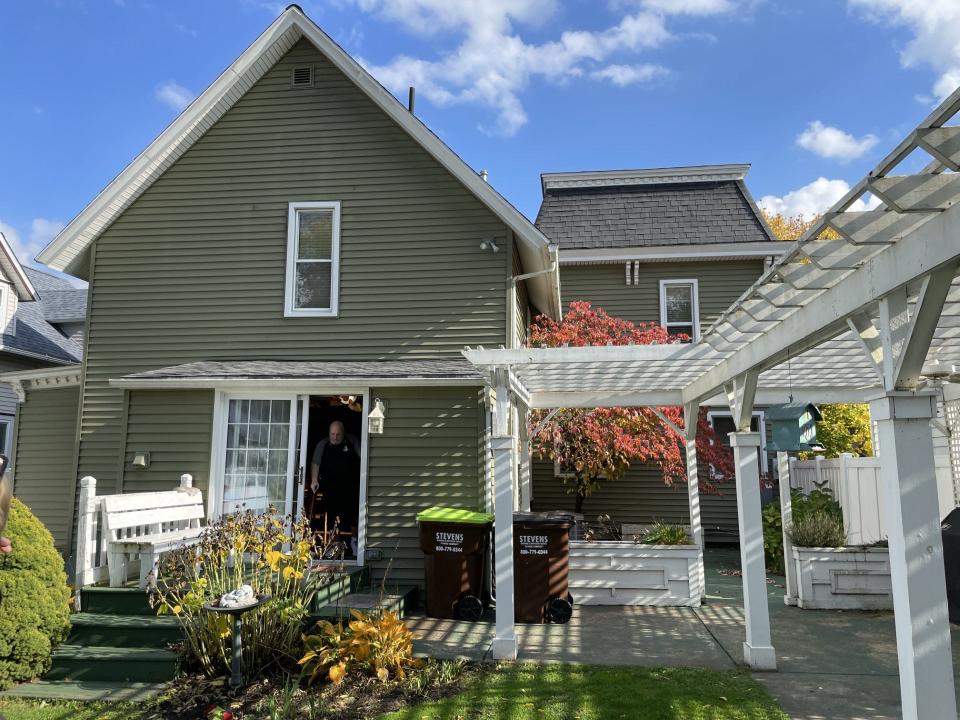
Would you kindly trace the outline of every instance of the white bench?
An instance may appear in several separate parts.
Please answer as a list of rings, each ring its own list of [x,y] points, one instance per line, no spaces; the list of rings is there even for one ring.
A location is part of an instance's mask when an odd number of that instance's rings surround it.
[[[205,515],[201,491],[183,482],[181,487],[171,491],[132,493],[104,496],[101,501],[102,523],[105,540],[110,587],[120,587],[127,581],[133,557],[139,554],[139,586],[143,588],[155,582],[160,558],[163,553],[179,547],[192,545],[198,542],[204,531],[201,522]]]

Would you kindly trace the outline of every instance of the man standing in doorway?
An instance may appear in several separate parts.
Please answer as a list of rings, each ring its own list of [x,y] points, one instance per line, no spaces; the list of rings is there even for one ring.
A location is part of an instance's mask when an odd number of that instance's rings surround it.
[[[323,501],[321,507],[328,513],[331,524],[337,518],[341,534],[349,534],[352,553],[356,557],[359,514],[359,486],[360,462],[357,439],[347,436],[342,421],[333,421],[329,427],[328,438],[318,443],[313,453],[310,469],[311,489],[315,496],[319,493]]]

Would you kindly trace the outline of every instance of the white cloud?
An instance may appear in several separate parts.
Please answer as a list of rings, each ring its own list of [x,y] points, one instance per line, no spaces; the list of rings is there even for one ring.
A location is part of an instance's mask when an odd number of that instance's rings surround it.
[[[178,112],[183,110],[192,102],[195,97],[194,93],[173,81],[170,81],[158,87],[155,92],[156,99]]]
[[[781,214],[787,217],[803,216],[807,218],[821,214],[832,206],[850,190],[850,186],[845,180],[820,177],[814,181],[802,187],[787,193],[782,197],[768,195],[761,198],[759,204],[767,211],[773,214]],[[872,209],[880,205],[880,200],[870,194],[854,202],[849,210],[860,211]]]
[[[857,159],[865,154],[877,144],[878,140],[876,135],[868,134],[858,139],[852,135],[837,128],[824,125],[821,121],[817,120],[808,124],[806,128],[796,139],[796,143],[801,147],[822,157],[845,160]]]
[[[496,114],[496,131],[507,136],[515,133],[529,120],[520,97],[533,79],[541,78],[558,84],[576,78],[589,78],[623,85],[654,77],[651,70],[612,61],[663,45],[675,38],[665,24],[668,15],[684,12],[704,15],[724,11],[732,4],[727,0],[641,0],[614,24],[602,30],[567,30],[554,39],[537,44],[524,41],[517,29],[517,25],[540,26],[556,12],[556,0],[485,0],[481,3],[440,0],[350,0],[361,9],[398,24],[415,33],[427,35],[442,33],[458,35],[458,46],[433,60],[402,55],[381,66],[364,61],[369,70],[392,91],[402,94],[410,84],[416,86],[419,94],[438,106],[473,104],[493,109]]]
[[[49,220],[42,218],[37,218],[32,221],[30,231],[25,241],[18,230],[11,225],[0,220],[0,230],[22,264],[34,264],[33,259],[65,226],[63,222]]]
[[[938,72],[939,76],[932,89],[938,98],[943,99],[960,85],[960,3],[956,0],[848,0],[850,6],[864,10],[869,19],[908,28],[914,36],[900,53],[901,63],[904,67],[915,67],[919,65],[928,65]]]
[[[646,82],[663,77],[669,74],[669,70],[663,66],[649,64],[633,65],[613,64],[590,73],[591,78],[608,80],[615,85],[622,87],[638,83]]]

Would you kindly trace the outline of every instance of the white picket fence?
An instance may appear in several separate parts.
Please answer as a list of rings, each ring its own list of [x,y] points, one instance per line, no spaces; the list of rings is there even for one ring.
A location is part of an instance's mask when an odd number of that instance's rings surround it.
[[[790,488],[800,488],[805,495],[818,487],[827,486],[843,510],[848,545],[865,545],[886,538],[885,512],[880,476],[880,459],[875,457],[860,458],[844,453],[840,458],[827,460],[821,457],[804,461],[790,458]]]

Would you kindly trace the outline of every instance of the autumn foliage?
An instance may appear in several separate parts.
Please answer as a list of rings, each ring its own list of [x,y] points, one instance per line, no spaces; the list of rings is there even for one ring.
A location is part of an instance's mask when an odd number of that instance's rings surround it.
[[[539,458],[557,461],[565,475],[564,481],[573,484],[569,491],[576,496],[576,510],[581,513],[584,500],[598,488],[601,481],[618,480],[631,465],[637,464],[655,467],[662,470],[665,484],[686,480],[686,460],[682,437],[665,423],[649,408],[621,408],[592,409],[570,408],[561,409],[532,436],[533,447]],[[571,302],[570,309],[560,323],[542,315],[535,319],[530,328],[529,345],[538,347],[668,344],[685,340],[683,336],[672,336],[656,323],[635,323],[611,316],[599,308],[593,309],[590,302]],[[698,416],[697,441],[698,458],[705,471],[700,473],[701,486],[708,491],[713,489],[713,482],[733,476],[733,461],[729,448],[720,443],[706,419],[706,410],[702,408]],[[657,408],[678,427],[683,427],[683,409],[675,406]],[[546,411],[533,411],[530,417],[531,432],[539,427],[546,415]]]

